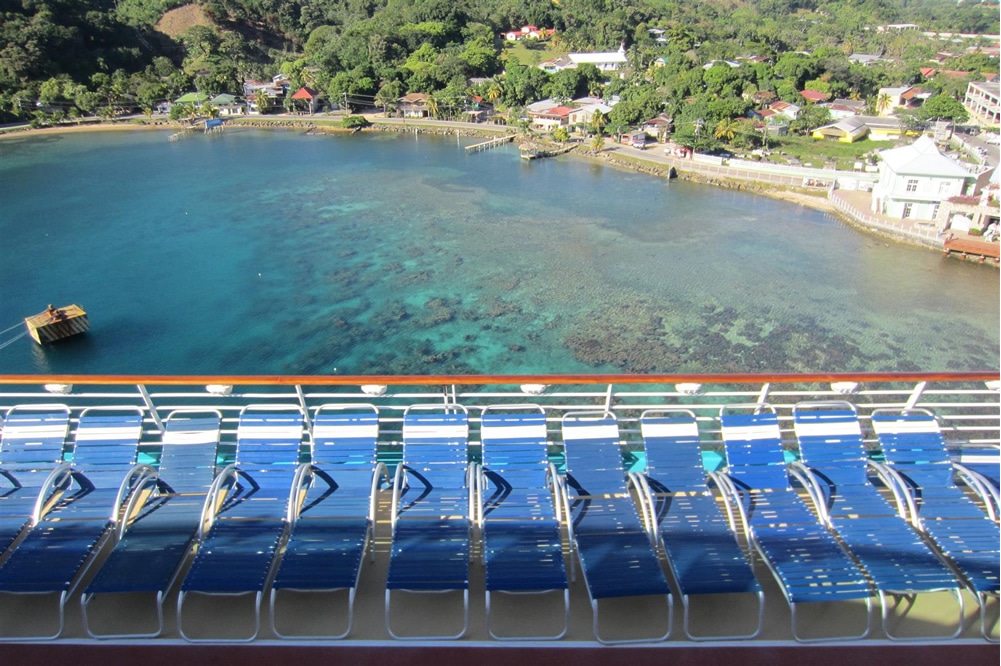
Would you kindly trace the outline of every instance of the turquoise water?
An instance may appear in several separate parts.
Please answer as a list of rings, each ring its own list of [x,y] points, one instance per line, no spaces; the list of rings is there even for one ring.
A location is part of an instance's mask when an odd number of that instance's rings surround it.
[[[762,197],[626,172],[569,158],[523,163],[512,146],[466,156],[462,147],[473,140],[406,135],[306,136],[298,133],[233,130],[171,143],[161,132],[16,137],[0,141],[0,180],[4,189],[0,230],[0,329],[51,304],[81,303],[90,313],[91,333],[41,349],[25,337],[0,351],[0,373],[422,374],[426,373],[866,371],[995,369],[999,366],[999,284],[997,271],[869,236],[816,211]]]

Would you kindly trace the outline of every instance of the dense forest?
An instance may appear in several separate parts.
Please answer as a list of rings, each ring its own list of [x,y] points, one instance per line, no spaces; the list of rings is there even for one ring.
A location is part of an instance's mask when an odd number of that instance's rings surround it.
[[[151,110],[159,102],[193,91],[242,94],[242,80],[285,73],[295,86],[308,85],[336,100],[353,98],[386,105],[407,92],[427,92],[444,107],[475,92],[502,107],[515,109],[543,97],[571,98],[590,93],[621,96],[609,122],[624,126],[663,111],[674,114],[682,133],[695,117],[719,130],[754,106],[753,93],[766,92],[791,101],[805,88],[875,103],[880,86],[922,83],[943,100],[961,98],[968,79],[940,76],[925,81],[920,72],[941,49],[956,52],[938,68],[968,72],[970,81],[998,68],[997,59],[964,51],[967,46],[931,40],[917,31],[879,31],[876,26],[892,23],[916,23],[924,30],[998,34],[998,3],[946,0],[411,0],[11,0],[0,0],[0,122],[53,120],[84,115],[113,115],[127,109]],[[528,23],[557,30],[544,46],[554,51],[626,50],[629,60],[628,77],[606,80],[592,65],[551,74],[507,54],[499,33]],[[165,29],[163,16],[174,9],[197,4],[202,19],[178,32]],[[885,59],[868,68],[848,61],[852,53],[877,54]],[[802,119],[804,125],[822,120],[820,110]],[[741,67],[704,64],[741,59]]]

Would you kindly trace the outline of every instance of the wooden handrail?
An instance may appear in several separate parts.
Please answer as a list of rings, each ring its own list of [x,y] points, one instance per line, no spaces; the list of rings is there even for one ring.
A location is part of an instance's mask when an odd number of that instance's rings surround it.
[[[1001,373],[995,370],[966,372],[875,372],[839,373],[659,374],[575,374],[493,375],[114,375],[87,375],[77,374],[55,375],[0,375],[0,385],[34,385],[55,383],[89,385],[104,385],[139,384],[169,386],[215,384],[236,385],[300,385],[313,386],[405,385],[415,386],[454,385],[587,384],[597,385],[618,384],[667,384],[691,382],[707,384],[756,384],[771,383],[782,384],[851,381],[864,383],[881,382],[913,382],[924,381],[947,382],[993,381],[1001,379]]]

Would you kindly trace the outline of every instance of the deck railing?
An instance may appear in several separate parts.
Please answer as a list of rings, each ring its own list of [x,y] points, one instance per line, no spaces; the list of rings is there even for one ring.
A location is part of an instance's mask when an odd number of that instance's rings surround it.
[[[84,408],[99,405],[127,405],[139,407],[145,413],[144,440],[158,442],[163,420],[174,409],[204,408],[217,410],[224,415],[224,438],[234,438],[238,413],[247,404],[274,403],[299,405],[307,415],[324,403],[370,403],[380,408],[381,440],[389,446],[399,442],[403,411],[412,403],[457,402],[469,408],[475,441],[481,409],[491,404],[536,403],[544,408],[550,420],[550,441],[559,443],[559,419],[568,411],[607,409],[618,415],[624,442],[639,442],[638,419],[644,409],[682,406],[697,413],[705,449],[713,450],[719,441],[718,416],[720,408],[729,404],[767,402],[777,409],[790,448],[794,448],[792,409],[799,402],[811,400],[846,400],[856,405],[864,427],[873,409],[922,407],[938,415],[948,445],[957,449],[1001,446],[1001,396],[997,371],[978,372],[908,373],[693,375],[468,375],[407,376],[182,376],[0,375],[0,416],[14,405],[52,403],[68,404],[75,416]],[[875,438],[867,429],[867,440],[875,447]]]

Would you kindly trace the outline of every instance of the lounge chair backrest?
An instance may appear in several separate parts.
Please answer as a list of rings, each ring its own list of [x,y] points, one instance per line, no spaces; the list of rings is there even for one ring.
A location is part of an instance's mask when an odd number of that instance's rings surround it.
[[[824,476],[837,485],[863,485],[867,483],[867,456],[861,429],[855,410],[850,406],[802,403],[794,409],[794,425],[802,461],[815,470],[822,472]]]
[[[84,473],[89,481],[99,488],[113,488],[118,486],[124,474],[135,464],[142,431],[143,415],[138,409],[122,408],[110,408],[106,410],[87,410],[81,415],[75,437],[75,443],[72,460],[75,468]]]
[[[937,421],[931,413],[923,410],[907,412],[886,412],[877,410],[872,415],[872,424],[887,462],[920,486],[952,485],[952,464]]]
[[[524,412],[488,412],[483,413],[481,422],[482,462],[487,470],[501,474],[508,486],[523,488],[539,488],[545,486],[548,464],[546,416],[542,411]]]
[[[580,414],[568,413],[563,418],[562,433],[566,454],[567,474],[573,477],[582,495],[623,494],[628,492],[625,471],[620,444],[617,420],[613,414]]]
[[[323,406],[317,412],[313,421],[312,463],[320,465],[338,467],[360,466],[363,470],[371,470],[377,461],[377,445],[379,434],[379,414],[374,406],[359,405],[355,407]]]
[[[237,432],[236,461],[241,469],[256,476],[270,472],[293,472],[299,464],[304,419],[302,411],[297,407],[248,406],[240,416]]]
[[[751,413],[722,413],[720,419],[727,460],[727,472],[730,477],[751,489],[784,489],[789,487],[778,419],[775,412],[770,410]]]
[[[706,483],[698,426],[695,415],[689,411],[668,412],[658,411],[643,415],[641,419],[641,432],[646,453],[646,476],[656,492],[705,491]]]
[[[162,447],[158,471],[159,477],[168,484],[174,493],[205,493],[211,485],[215,475],[216,457],[220,437],[221,419],[218,414],[210,413],[171,414],[164,423],[164,431],[162,437]]]
[[[20,471],[39,471],[50,470],[63,461],[63,447],[69,427],[69,408],[61,405],[52,405],[44,408],[24,407],[12,407],[6,417],[0,442],[0,464],[5,471],[15,474]],[[18,482],[29,487],[39,486],[45,479],[46,474],[18,475]]]
[[[404,415],[403,432],[404,451],[402,460],[409,468],[417,472],[433,485],[440,474],[446,474],[447,478],[443,480],[443,485],[455,485],[454,471],[459,470],[465,475],[468,462],[468,414],[464,411],[424,411],[411,409]]]

